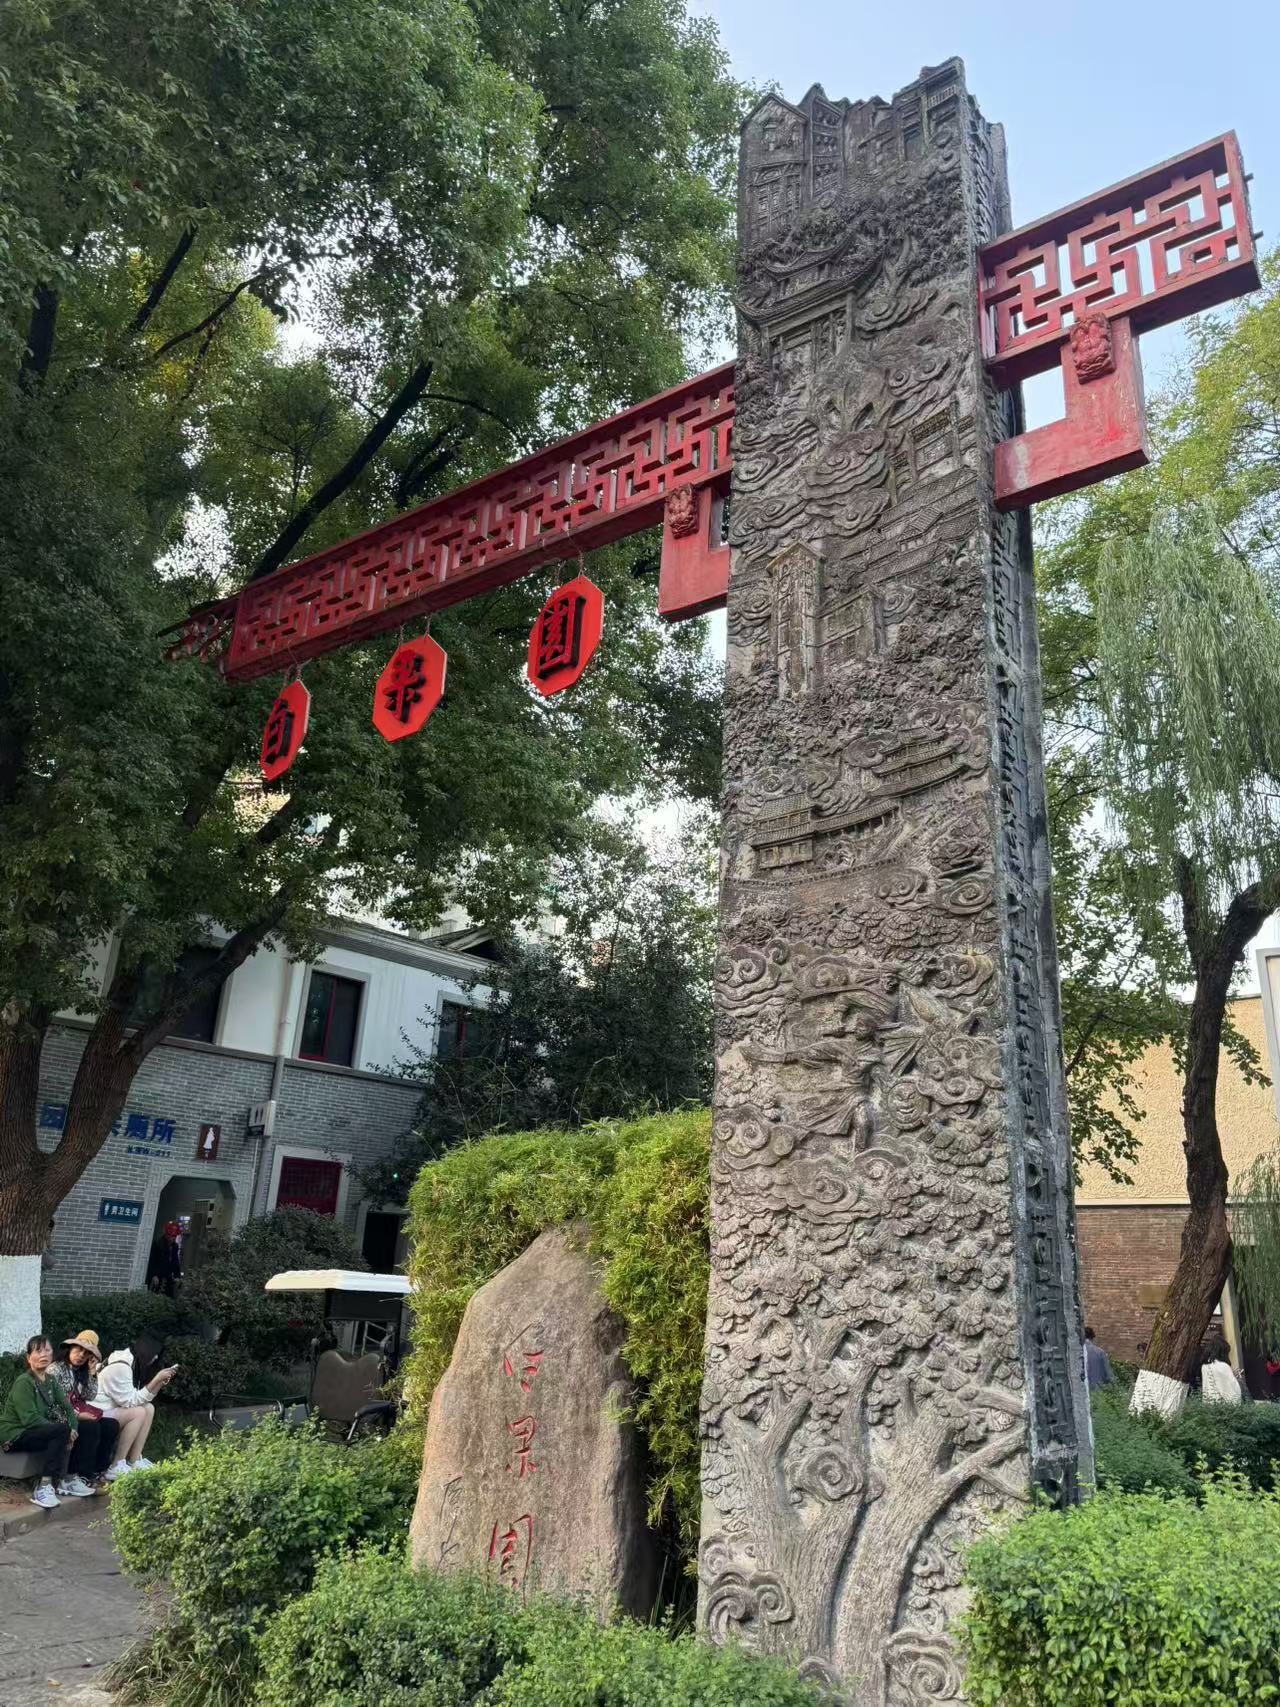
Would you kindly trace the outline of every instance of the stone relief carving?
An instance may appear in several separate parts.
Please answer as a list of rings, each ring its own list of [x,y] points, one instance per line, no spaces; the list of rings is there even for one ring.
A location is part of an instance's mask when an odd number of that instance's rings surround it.
[[[740,343],[731,534],[721,951],[718,966],[712,1270],[704,1402],[702,1617],[711,1636],[787,1652],[857,1707],[904,1707],[960,1699],[960,1672],[946,1634],[966,1541],[991,1514],[1024,1499],[1031,1475],[1068,1496],[1083,1423],[1065,1134],[1046,906],[1042,785],[1027,686],[1036,668],[1026,532],[992,508],[991,446],[1017,424],[982,374],[973,303],[973,248],[1007,220],[1002,141],[976,112],[953,60],[887,102],[832,102],[817,88],[796,107],[770,96],[744,127],[741,199]]]

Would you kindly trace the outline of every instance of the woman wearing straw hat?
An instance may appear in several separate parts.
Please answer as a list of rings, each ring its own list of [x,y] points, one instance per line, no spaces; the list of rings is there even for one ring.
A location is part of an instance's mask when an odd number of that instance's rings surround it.
[[[52,1373],[62,1386],[78,1419],[78,1439],[71,1456],[70,1469],[93,1491],[104,1487],[107,1472],[112,1463],[120,1424],[115,1418],[105,1416],[97,1402],[97,1370],[102,1362],[99,1337],[93,1330],[81,1330],[78,1334],[64,1341],[58,1358],[52,1366]]]

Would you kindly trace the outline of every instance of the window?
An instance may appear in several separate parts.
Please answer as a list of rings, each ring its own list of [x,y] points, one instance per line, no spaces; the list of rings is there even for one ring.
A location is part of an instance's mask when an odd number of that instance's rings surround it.
[[[342,1163],[300,1157],[287,1156],[282,1159],[275,1208],[294,1206],[304,1208],[320,1215],[332,1217],[336,1214],[342,1174]]]
[[[352,1065],[361,991],[361,982],[314,970],[310,977],[304,1015],[300,1054],[304,1058],[348,1066]]]
[[[172,1037],[212,1043],[215,1034],[223,987],[219,986],[203,992],[195,1006],[167,1033]],[[146,1022],[162,998],[166,977],[152,962],[143,967],[140,983],[127,1013],[127,1023],[138,1025]],[[213,946],[198,946],[184,949],[178,959],[176,970],[179,975],[186,976],[206,970],[218,956],[219,949]]]
[[[445,1000],[441,1007],[440,1026],[437,1053],[439,1061],[465,1057],[478,1057],[493,1052],[497,1039],[493,1015],[487,1010]]]

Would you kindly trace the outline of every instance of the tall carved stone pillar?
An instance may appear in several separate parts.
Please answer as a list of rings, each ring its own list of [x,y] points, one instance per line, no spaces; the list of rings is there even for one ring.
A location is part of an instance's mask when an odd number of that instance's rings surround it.
[[[978,338],[974,252],[1009,223],[1001,135],[980,117],[952,60],[886,102],[766,99],[745,124],[741,178],[740,349],[735,436],[713,1194],[713,1269],[707,1339],[701,1609],[709,1633],[792,1654],[862,1707],[958,1700],[960,1674],[944,1627],[956,1601],[962,1550],[993,1514],[1021,1503],[1033,1479],[1070,1500],[1089,1454],[1048,879],[1031,564],[1026,525],[993,509],[993,445],[1017,429],[1014,404],[987,385]]]

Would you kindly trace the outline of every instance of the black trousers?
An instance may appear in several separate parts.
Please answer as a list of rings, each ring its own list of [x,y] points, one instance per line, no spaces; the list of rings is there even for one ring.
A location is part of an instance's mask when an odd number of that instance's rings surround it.
[[[104,1417],[99,1419],[80,1417],[78,1421],[78,1437],[70,1452],[69,1472],[90,1480],[100,1476],[111,1466],[120,1425],[116,1419]]]
[[[64,1474],[68,1456],[70,1431],[67,1424],[50,1422],[36,1425],[23,1431],[9,1443],[10,1450],[42,1454],[42,1467],[38,1473],[42,1477],[57,1479]]]

